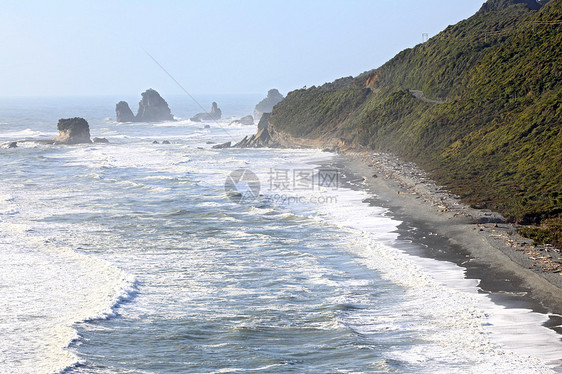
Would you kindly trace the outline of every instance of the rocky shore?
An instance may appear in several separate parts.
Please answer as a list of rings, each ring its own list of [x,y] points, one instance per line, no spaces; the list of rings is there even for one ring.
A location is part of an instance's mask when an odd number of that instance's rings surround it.
[[[540,302],[549,311],[558,313],[562,312],[562,257],[560,250],[548,245],[535,246],[531,239],[526,239],[517,234],[517,227],[511,224],[505,223],[502,216],[489,210],[472,208],[460,202],[459,198],[436,184],[421,170],[414,163],[404,162],[389,153],[348,152],[341,156],[344,166],[354,173],[363,176],[365,186],[367,190],[386,202],[391,210],[419,222],[438,234],[447,238],[451,244],[458,245],[469,252],[476,262],[489,265],[491,269],[506,274],[528,291],[529,296]]]
[[[521,237],[517,232],[518,227],[506,222],[500,214],[486,209],[478,209],[462,203],[459,198],[438,185],[413,163],[403,161],[391,154],[358,150],[341,140],[330,136],[314,139],[295,138],[276,130],[266,113],[260,120],[256,134],[245,138],[233,146],[245,148],[275,147],[300,148],[317,148],[341,152],[340,159],[346,168],[356,175],[363,176],[364,184],[368,191],[384,200],[393,211],[413,221],[426,226],[432,231],[448,239],[451,244],[460,246],[474,257],[474,261],[488,266],[499,274],[506,274],[509,279],[518,284],[533,298],[550,311],[562,313],[562,256],[560,250],[548,245],[534,245],[532,240]]]

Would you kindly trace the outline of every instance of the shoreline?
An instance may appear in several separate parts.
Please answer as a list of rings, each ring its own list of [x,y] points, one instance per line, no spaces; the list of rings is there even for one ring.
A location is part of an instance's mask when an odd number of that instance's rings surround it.
[[[482,288],[492,294],[496,289],[500,296],[508,289],[531,298],[546,312],[552,314],[562,314],[562,256],[557,250],[549,246],[534,246],[531,240],[523,238],[516,233],[516,227],[503,221],[502,215],[486,210],[474,209],[462,204],[457,197],[440,188],[412,163],[403,162],[393,155],[369,152],[347,152],[337,156],[336,161],[345,169],[358,176],[362,176],[364,189],[371,194],[395,215],[438,235],[448,241],[448,247],[458,248],[458,253],[446,253],[442,257],[456,257],[458,263],[465,252],[472,258],[461,265],[467,269],[467,276],[473,266],[479,269],[474,270],[475,278],[484,275]],[[551,328],[560,325],[559,321],[552,321]],[[434,257],[435,253],[427,253],[425,257]]]

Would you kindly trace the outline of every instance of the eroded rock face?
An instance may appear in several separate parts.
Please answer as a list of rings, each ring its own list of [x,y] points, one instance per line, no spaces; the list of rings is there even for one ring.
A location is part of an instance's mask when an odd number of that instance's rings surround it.
[[[271,135],[269,129],[269,123],[270,113],[264,113],[262,116],[258,125],[257,133],[248,138],[247,136],[238,143],[234,145],[234,147],[241,148],[253,148],[270,147],[274,147],[278,145],[272,140]]]
[[[212,105],[211,111],[208,113],[199,113],[194,116],[190,120],[195,122],[208,121],[215,121],[221,119],[222,115],[222,111],[221,110],[218,106],[216,102],[213,102]]]
[[[149,122],[172,121],[173,117],[166,101],[162,98],[158,92],[152,89],[147,89],[142,95],[137,114],[135,119],[139,122]]]
[[[174,119],[170,109],[167,103],[155,89],[149,89],[142,93],[142,98],[139,104],[137,115],[135,116],[131,110],[127,102],[121,100],[116,106],[116,118],[117,122],[152,122],[173,121]]]
[[[120,101],[120,102],[116,104],[116,118],[117,122],[133,122],[135,121],[135,117],[129,106],[127,102],[123,101]]]
[[[275,105],[280,102],[284,98],[282,94],[276,89],[269,90],[266,98],[265,98],[256,105],[254,112],[254,117],[256,121],[259,121],[264,113],[271,113]]]
[[[89,126],[88,122],[84,119],[79,117],[74,118],[60,119],[57,127],[59,131],[59,135],[51,140],[56,144],[70,144],[91,143]]]

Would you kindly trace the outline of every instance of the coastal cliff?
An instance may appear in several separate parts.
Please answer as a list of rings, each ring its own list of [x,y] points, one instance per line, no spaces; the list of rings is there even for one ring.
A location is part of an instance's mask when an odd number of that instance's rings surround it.
[[[452,26],[424,43],[403,51],[382,66],[355,77],[342,78],[322,86],[292,91],[274,107],[267,123],[267,135],[262,130],[260,143],[249,144],[274,146],[293,145],[384,152],[391,152],[422,167],[431,177],[457,195],[466,203],[500,212],[508,221],[537,226],[525,228],[522,232],[540,242],[550,242],[561,246],[562,182],[562,46],[562,1],[490,0],[473,16]]]
[[[270,89],[267,94],[267,96],[256,105],[254,111],[254,116],[257,121],[259,121],[264,113],[271,113],[274,106],[278,103],[284,99],[283,95],[276,89]]]

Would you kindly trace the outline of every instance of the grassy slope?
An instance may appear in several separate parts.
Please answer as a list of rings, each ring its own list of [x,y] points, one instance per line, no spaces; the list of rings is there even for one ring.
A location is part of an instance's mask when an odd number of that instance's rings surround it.
[[[378,69],[363,74],[353,79],[342,79],[327,85],[294,91],[275,107],[270,121],[277,130],[301,137],[314,138],[337,129],[337,136],[356,146],[394,152],[405,158],[416,162],[467,202],[485,206],[503,213],[510,220],[522,223],[540,223],[546,218],[561,217],[562,205],[562,25],[538,23],[533,33],[532,22],[562,21],[562,0],[553,0],[538,11],[529,10],[524,4],[517,4],[486,12],[479,12],[471,18],[449,27],[436,37],[425,43],[404,51]],[[447,100],[443,105],[422,102],[410,95],[409,89],[423,90],[428,98]],[[546,221],[552,227],[559,229],[560,225]]]

